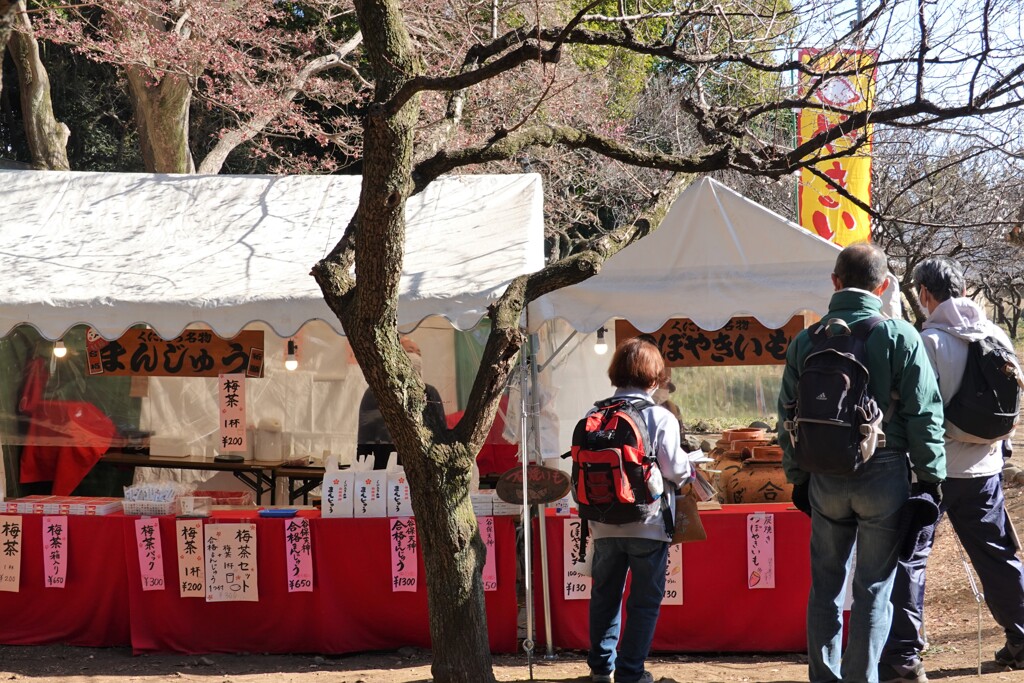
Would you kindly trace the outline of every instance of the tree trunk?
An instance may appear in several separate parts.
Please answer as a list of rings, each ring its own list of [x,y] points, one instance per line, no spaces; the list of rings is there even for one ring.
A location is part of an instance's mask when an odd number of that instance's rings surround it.
[[[8,13],[15,27],[9,36],[9,47],[18,76],[22,114],[33,167],[42,170],[70,170],[67,154],[67,144],[70,134],[68,127],[55,119],[50,92],[50,83],[46,69],[41,60],[38,45],[22,0],[14,4],[13,15]]]
[[[17,3],[10,0],[0,0],[0,60],[2,60],[3,55],[14,27],[14,22],[17,15]],[[2,88],[2,79],[0,79],[0,88]]]
[[[471,464],[485,432],[473,429],[471,437],[458,443],[451,432],[431,414],[424,416],[425,388],[398,342],[397,307],[405,244],[405,204],[412,190],[413,133],[419,117],[419,96],[411,98],[394,111],[385,104],[423,68],[404,25],[398,0],[355,0],[357,14],[368,57],[376,78],[374,98],[364,118],[364,168],[359,205],[350,227],[355,249],[355,282],[334,251],[335,263],[321,263],[313,270],[330,306],[339,316],[355,356],[379,402],[380,409],[406,469],[425,563],[433,654],[433,679],[438,683],[493,683],[481,573],[485,551],[468,495]],[[497,396],[486,396],[496,409]]]
[[[484,682],[493,681],[482,575],[486,553],[469,497],[470,468],[465,465],[473,459],[466,446],[435,446],[422,457],[412,459],[406,466],[422,546],[426,575],[431,638],[433,646],[432,676],[437,683]]]
[[[155,82],[151,73],[137,67],[126,67],[129,91],[137,124],[144,166],[147,171],[157,173],[195,173],[195,165],[189,146],[189,110],[192,94],[191,86],[186,78],[179,74],[165,73]]]

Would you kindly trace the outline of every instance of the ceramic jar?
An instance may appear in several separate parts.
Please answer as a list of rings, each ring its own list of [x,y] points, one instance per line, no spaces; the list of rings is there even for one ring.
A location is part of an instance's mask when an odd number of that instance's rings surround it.
[[[762,447],[770,445],[770,439],[744,439],[730,442],[730,450],[741,451],[743,460],[751,457],[753,449],[758,447]]]
[[[728,442],[739,440],[752,439],[762,439],[766,438],[766,431],[762,428],[734,428],[725,430],[722,435],[722,440]]]
[[[719,479],[720,498],[724,504],[790,502],[792,498],[792,485],[787,482],[781,464],[752,462],[748,461],[737,467],[723,467]]]
[[[730,481],[742,467],[742,451],[734,450],[727,450],[722,453],[713,462],[711,466],[716,473],[713,477],[712,481],[717,491],[717,498],[719,502],[724,504],[730,502],[726,497],[725,482]]]
[[[783,454],[782,447],[775,445],[765,445],[752,448],[751,459],[757,462],[770,462],[781,463]]]

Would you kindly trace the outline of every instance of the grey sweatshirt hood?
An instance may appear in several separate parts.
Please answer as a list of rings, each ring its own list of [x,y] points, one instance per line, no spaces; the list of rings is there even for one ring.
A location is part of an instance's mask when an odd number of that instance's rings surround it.
[[[983,311],[972,299],[957,297],[941,302],[929,316],[923,325],[923,329],[938,329],[968,342],[983,339],[991,333],[991,328]]]

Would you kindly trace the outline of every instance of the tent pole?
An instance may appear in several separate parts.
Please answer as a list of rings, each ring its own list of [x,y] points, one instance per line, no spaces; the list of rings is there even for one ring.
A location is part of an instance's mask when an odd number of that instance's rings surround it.
[[[558,347],[553,352],[550,357],[539,367],[538,372],[541,372],[548,367],[550,363],[556,359],[560,353],[578,333],[575,328]],[[531,340],[539,339],[539,335],[535,333],[531,335]],[[536,380],[536,373],[533,373],[534,380]],[[534,358],[536,358],[536,354],[534,354]]]
[[[548,577],[549,562],[546,535],[546,504],[540,504],[538,508],[540,553],[541,557],[541,579],[546,647],[545,659],[554,659],[552,631],[550,587]],[[536,460],[537,465],[543,465],[543,454],[541,449],[540,422],[539,380],[537,362],[537,350],[539,346],[539,335],[535,333],[530,336],[531,355],[530,364],[531,403],[534,407],[531,417],[533,422],[533,430]]]
[[[526,634],[522,646],[526,653],[532,676],[532,661],[534,646],[533,599],[531,549],[531,508],[528,502],[528,482],[527,469],[529,462],[526,440],[528,424],[527,407],[528,374],[526,370],[527,358],[526,348],[520,350],[520,447],[522,474],[522,486],[523,506],[522,510],[524,570],[523,574],[526,616]]]

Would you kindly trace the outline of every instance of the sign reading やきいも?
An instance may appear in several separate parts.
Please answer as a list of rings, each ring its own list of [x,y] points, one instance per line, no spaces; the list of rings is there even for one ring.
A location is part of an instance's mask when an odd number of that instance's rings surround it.
[[[789,343],[806,326],[804,316],[794,316],[780,329],[767,328],[753,317],[737,317],[730,320],[721,329],[710,331],[702,329],[689,319],[672,319],[650,335],[658,345],[667,366],[682,367],[784,364]],[[641,335],[640,331],[625,320],[615,320],[615,342],[620,345],[624,340]]]

